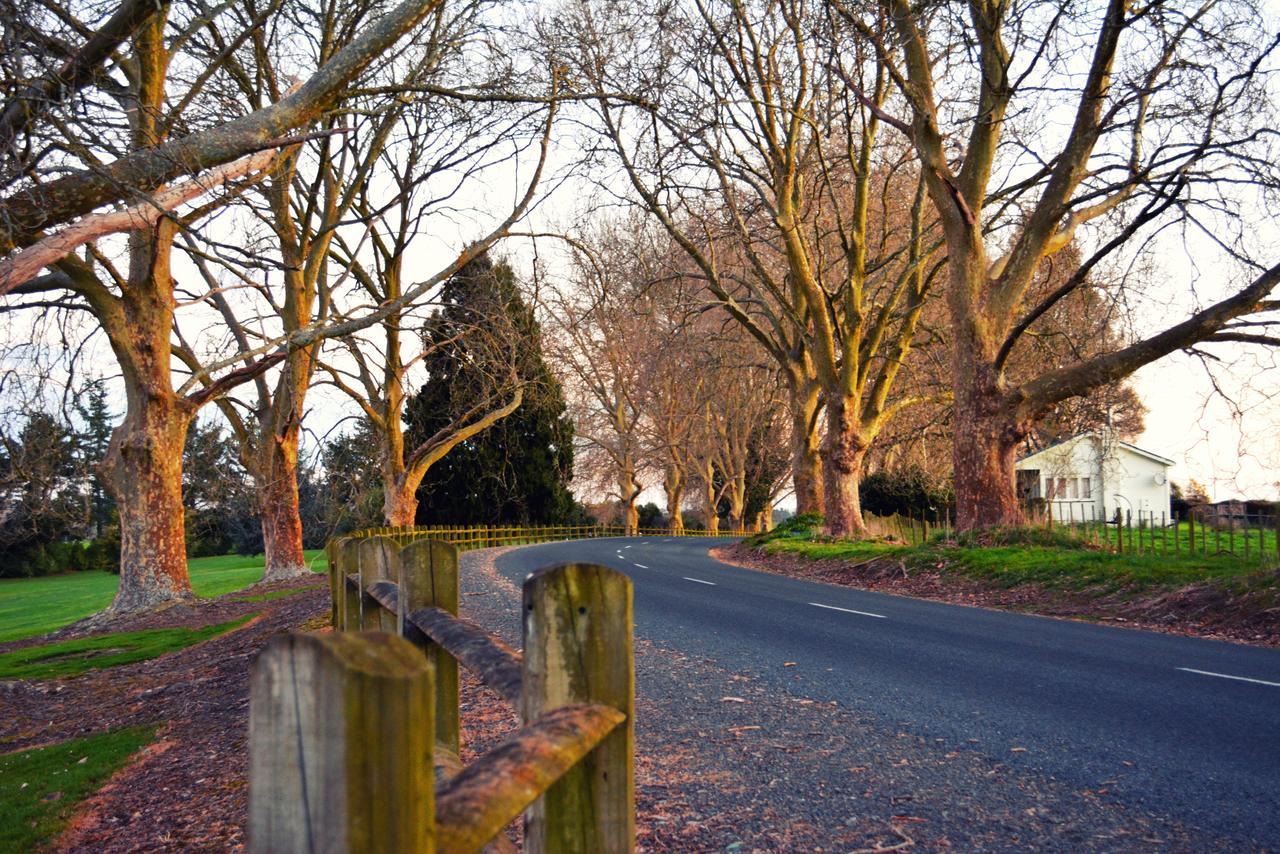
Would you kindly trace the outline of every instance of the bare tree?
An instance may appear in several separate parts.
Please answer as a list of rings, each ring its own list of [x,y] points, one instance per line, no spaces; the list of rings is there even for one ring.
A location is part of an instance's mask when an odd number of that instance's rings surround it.
[[[818,496],[806,477],[804,448],[815,439],[819,392],[826,416],[822,450],[824,507],[829,533],[842,536],[863,533],[858,486],[864,454],[893,413],[915,401],[889,395],[910,346],[937,264],[912,161],[903,148],[882,141],[880,107],[889,90],[888,70],[866,46],[849,42],[821,8],[800,0],[774,0],[753,4],[697,0],[687,15],[678,7],[637,5],[624,27],[617,25],[618,10],[580,2],[555,32],[556,43],[595,90],[628,92],[630,97],[601,97],[593,103],[595,123],[611,148],[633,193],[688,253],[712,294],[782,367],[790,387],[799,503],[805,510]],[[848,79],[870,93],[861,99],[845,84]]]
[[[697,425],[702,416],[705,341],[698,333],[701,305],[698,297],[702,290],[700,281],[676,274],[649,284],[636,298],[636,309],[648,319],[648,335],[643,342],[638,342],[638,360],[645,374],[640,382],[642,406],[648,417],[643,421],[647,457],[652,458],[652,467],[661,472],[668,520],[673,533],[684,531],[683,506],[693,473],[692,445]]]
[[[384,516],[390,525],[414,525],[417,507],[416,491],[430,466],[459,444],[517,410],[526,392],[517,368],[519,343],[501,307],[456,321],[446,337],[467,337],[469,352],[484,355],[484,369],[474,375],[484,377],[485,387],[469,390],[470,407],[445,427],[411,447],[406,446],[404,415],[411,374],[432,351],[424,336],[432,304],[428,299],[388,311],[373,330],[376,338],[350,334],[339,339],[321,365],[331,381],[361,408],[379,437],[384,491]],[[514,116],[504,109],[478,115],[463,105],[434,102],[407,111],[403,139],[380,154],[381,173],[392,186],[392,204],[385,206],[381,192],[368,184],[359,187],[354,206],[355,217],[368,227],[357,242],[339,235],[331,251],[338,264],[351,272],[351,313],[356,316],[367,305],[393,306],[403,301],[409,249],[440,206],[448,210],[459,175],[475,175],[511,158],[521,139],[528,138],[522,129],[539,111],[520,108]],[[483,288],[491,271],[487,257],[477,256],[455,274],[456,279],[475,279],[475,287]],[[533,141],[546,134],[537,122]]]
[[[210,255],[188,239],[189,249],[210,287],[211,299],[230,330],[240,353],[250,353],[275,324],[286,335],[327,320],[333,304],[332,285],[344,275],[330,263],[330,246],[341,228],[356,229],[354,206],[363,188],[380,178],[379,167],[416,94],[426,82],[447,82],[467,28],[474,26],[479,11],[476,3],[440,4],[397,54],[396,62],[383,64],[365,85],[406,94],[388,103],[381,95],[349,96],[323,119],[325,131],[346,131],[349,144],[340,144],[329,132],[302,147],[288,151],[259,185],[258,202],[247,209],[251,221],[267,232],[260,244],[270,255],[246,260],[241,253]],[[306,396],[314,377],[318,343],[289,350],[273,381],[263,374],[254,379],[254,401],[243,404],[227,395],[218,401],[240,444],[242,461],[256,484],[265,547],[265,579],[272,580],[305,572],[298,488],[298,451]],[[256,106],[278,99],[284,75],[277,66],[280,43],[302,44],[318,65],[351,42],[375,8],[371,3],[328,3],[317,9],[284,7],[283,22],[269,34],[254,32],[247,45],[230,56],[236,72],[228,75],[227,100]],[[277,277],[280,284],[254,283],[262,298],[249,305],[230,300],[220,286],[223,280],[244,280],[248,264],[265,279]],[[207,48],[211,58],[236,41],[236,31],[253,23],[247,19],[229,34],[210,24]],[[266,318],[245,317],[246,312],[259,312],[264,302],[268,308]]]
[[[647,381],[660,378],[645,365],[656,337],[643,301],[648,286],[668,276],[660,241],[636,218],[600,222],[588,236],[571,239],[572,261],[569,281],[547,290],[543,302],[553,367],[564,377],[568,402],[574,417],[575,433],[585,448],[579,475],[594,480],[620,502],[625,530],[638,529],[637,500],[643,490],[639,475],[649,458],[646,454],[644,405],[647,394]]]
[[[1162,2],[1140,5],[1124,0],[1086,3],[974,2],[967,6],[915,5],[899,0],[857,5],[830,1],[877,51],[900,97],[876,109],[912,142],[946,241],[954,407],[954,467],[960,528],[1021,522],[1013,475],[1014,451],[1047,408],[1119,379],[1173,351],[1213,342],[1274,344],[1277,302],[1268,298],[1280,280],[1280,267],[1257,262],[1250,231],[1266,192],[1277,187],[1272,70],[1277,41],[1265,9],[1246,0],[1211,0],[1195,5]],[[1121,346],[1014,380],[1006,370],[1011,356],[1052,306],[1086,283],[1092,270],[1105,263],[1128,264],[1172,229],[1202,234],[1205,248],[1239,271],[1228,295],[1199,308],[1190,282],[1170,285],[1171,272],[1159,275],[1158,292],[1178,297],[1182,320],[1157,330],[1143,329]],[[1037,300],[1028,297],[1038,271],[1045,261],[1073,244],[1081,248],[1079,263],[1059,288]],[[1054,116],[1066,114],[1071,124],[1060,133],[1044,132]]]
[[[115,433],[103,468],[118,497],[123,541],[121,583],[111,611],[128,612],[191,596],[184,549],[181,485],[181,452],[192,417],[201,406],[280,364],[290,352],[370,326],[422,298],[502,235],[529,207],[545,161],[551,119],[543,127],[539,165],[510,212],[486,234],[393,299],[327,324],[315,322],[308,307],[291,316],[307,319],[301,328],[280,330],[227,354],[185,339],[176,320],[176,307],[205,307],[214,294],[189,294],[177,285],[171,264],[177,235],[211,213],[226,199],[222,195],[182,215],[129,217],[123,247],[118,242],[88,243],[84,253],[41,262],[51,271],[33,279],[0,283],[16,297],[6,308],[48,310],[51,292],[59,303],[89,312],[106,336],[121,367],[128,401],[126,417]],[[226,121],[231,106],[211,83],[237,72],[232,57],[258,27],[233,28],[234,40],[213,58],[192,52],[193,34],[209,24],[209,11],[201,6],[160,6],[130,35],[129,51],[104,54],[105,67],[72,100],[25,111],[14,145],[6,151],[5,196],[0,202],[0,249],[7,253],[45,241],[44,230],[113,202],[138,199],[164,209],[193,199],[165,194],[164,181],[251,156],[243,175],[263,168],[254,152],[287,148],[309,138],[282,135],[315,119],[349,91],[350,84],[438,4],[409,2],[370,23],[295,90],[245,116]],[[88,29],[70,9],[41,6],[34,13],[71,31],[69,43]],[[44,58],[49,40],[34,40],[29,52]],[[174,358],[184,361],[192,373],[175,379]],[[260,11],[264,19],[278,12],[271,4]],[[117,269],[119,254],[127,256],[127,270]]]

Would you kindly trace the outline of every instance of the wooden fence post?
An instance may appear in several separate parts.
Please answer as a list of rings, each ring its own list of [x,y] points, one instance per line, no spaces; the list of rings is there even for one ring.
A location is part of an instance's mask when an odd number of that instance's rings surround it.
[[[251,680],[248,850],[257,852],[371,851],[386,852],[429,852],[434,850],[433,732],[430,663],[406,641],[386,634],[290,634],[272,638],[253,663]]]
[[[457,617],[459,608],[458,550],[450,544],[436,539],[420,539],[403,548],[399,554],[400,575],[399,600],[403,614],[407,615],[424,608],[438,607]],[[425,654],[434,664],[436,741],[456,753],[460,751],[459,680],[458,662],[444,649],[414,630],[409,639],[421,644]]]
[[[360,538],[351,537],[341,540],[340,549],[342,557],[340,567],[342,576],[339,580],[342,592],[342,628],[347,631],[355,631],[360,628],[363,599],[358,590],[346,577],[353,572],[360,579],[364,578],[360,563]]]
[[[344,617],[345,574],[342,568],[342,549],[344,538],[329,539],[326,545],[326,551],[331,599],[331,625],[335,631],[341,630],[343,626],[342,621]]]
[[[633,762],[634,716],[634,686],[632,584],[624,574],[600,565],[570,564],[537,571],[525,581],[523,591],[523,720],[530,723],[546,712],[566,706],[592,702],[609,705],[623,712],[628,718],[528,810],[525,823],[525,850],[534,854],[560,854],[632,852],[635,842]]]
[[[398,633],[397,615],[390,613],[367,593],[370,584],[380,580],[397,581],[398,572],[395,566],[398,556],[399,548],[393,536],[381,535],[360,540],[359,555],[361,570],[361,589],[362,607],[361,630],[378,629],[391,633]]]

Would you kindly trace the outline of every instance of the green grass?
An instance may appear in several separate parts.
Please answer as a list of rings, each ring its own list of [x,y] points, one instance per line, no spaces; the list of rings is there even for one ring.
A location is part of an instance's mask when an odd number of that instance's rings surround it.
[[[47,633],[101,610],[111,603],[118,583],[118,576],[100,572],[81,572],[30,579],[0,579],[0,643]],[[193,588],[197,596],[212,597],[239,590],[262,579],[263,557],[221,556],[193,559],[188,562]],[[321,549],[306,552],[309,564],[316,571],[327,570],[327,558]]]
[[[59,831],[78,803],[97,789],[136,752],[154,738],[154,727],[138,727],[101,733],[49,746],[0,755],[0,851],[28,851],[52,839]]]
[[[208,640],[246,623],[253,615],[248,615],[226,622],[194,629],[181,627],[150,629],[80,638],[0,653],[0,679],[45,679],[74,676],[87,671],[123,665],[149,659]]]
[[[1060,528],[1051,531],[1035,528],[983,532],[980,538],[964,535],[952,541],[937,536],[922,545],[905,545],[880,541],[825,541],[811,532],[787,532],[780,536],[759,538],[766,551],[795,554],[812,559],[837,559],[856,564],[883,555],[903,560],[908,567],[934,568],[1008,587],[1029,582],[1071,591],[1089,589],[1101,594],[1119,590],[1144,591],[1176,588],[1203,581],[1214,581],[1239,587],[1266,581],[1254,550],[1247,562],[1240,554],[1172,552],[1172,530],[1169,554],[1114,553],[1093,545]]]
[[[240,603],[255,603],[275,600],[301,594],[307,591],[304,589],[279,589],[257,594],[234,597],[229,601]]]

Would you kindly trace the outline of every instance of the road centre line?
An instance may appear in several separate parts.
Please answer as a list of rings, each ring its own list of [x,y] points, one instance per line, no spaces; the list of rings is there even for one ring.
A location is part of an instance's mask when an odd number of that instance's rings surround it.
[[[696,578],[690,577],[683,577],[683,579],[689,581],[710,586],[717,586],[715,582],[712,582]]]
[[[1191,668],[1179,667],[1178,670],[1191,673],[1208,676],[1280,688],[1280,682],[1275,682],[1245,677],[1200,670]]]
[[[809,605],[825,609],[860,615],[870,617],[882,619],[886,619],[885,615],[827,605],[810,601]]]
[[[637,567],[643,569],[647,569],[650,567],[634,562],[633,560],[633,564]]]

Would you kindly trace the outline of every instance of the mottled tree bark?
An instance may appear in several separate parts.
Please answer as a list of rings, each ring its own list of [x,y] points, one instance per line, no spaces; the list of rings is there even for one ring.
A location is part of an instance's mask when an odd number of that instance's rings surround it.
[[[172,395],[151,397],[129,387],[129,409],[123,422],[115,430],[102,468],[119,507],[121,537],[120,582],[109,612],[119,614],[132,613],[192,597],[186,560],[182,482],[182,454],[193,411]],[[126,373],[126,387],[134,385]]]
[[[264,537],[265,581],[273,581],[295,577],[308,572],[303,549],[297,476],[298,435],[295,428],[276,441],[274,436],[264,436],[260,452],[259,469],[254,473],[259,499],[261,523]]]
[[[953,381],[955,393],[953,415],[954,422],[953,459],[957,507],[956,524],[962,530],[993,526],[1014,526],[1024,524],[1024,516],[1017,498],[1014,467],[1017,446],[1030,430],[1030,420],[1021,425],[1007,406],[1008,401],[998,371],[993,367],[994,343],[978,326],[964,322],[961,315],[952,325],[964,335],[952,350]]]
[[[395,526],[414,526],[418,504],[416,494],[417,482],[411,486],[402,480],[384,480],[384,517],[388,525]]]
[[[860,505],[860,481],[867,445],[859,433],[856,413],[852,411],[857,402],[846,398],[828,400],[826,405],[827,429],[822,450],[824,502],[824,512],[827,534],[840,538],[861,537],[867,534]]]

